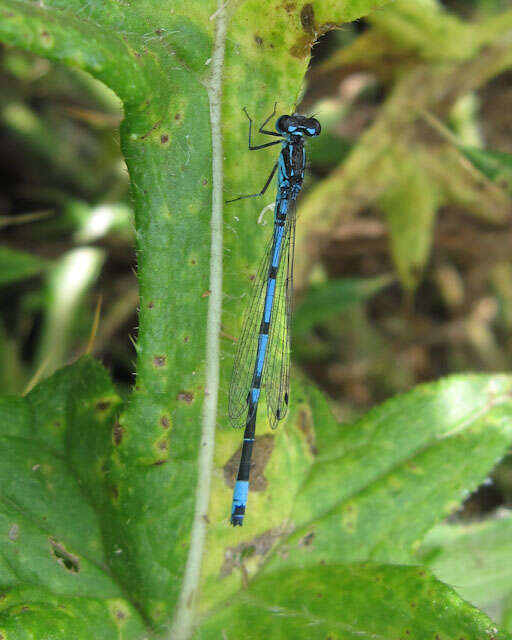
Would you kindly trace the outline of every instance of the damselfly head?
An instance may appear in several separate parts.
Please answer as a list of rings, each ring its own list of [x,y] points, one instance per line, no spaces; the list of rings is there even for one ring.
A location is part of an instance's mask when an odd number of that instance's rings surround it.
[[[284,135],[294,135],[303,136],[303,135],[311,137],[320,135],[321,129],[321,124],[314,118],[296,114],[292,115],[284,115],[279,118],[276,123],[276,131]]]

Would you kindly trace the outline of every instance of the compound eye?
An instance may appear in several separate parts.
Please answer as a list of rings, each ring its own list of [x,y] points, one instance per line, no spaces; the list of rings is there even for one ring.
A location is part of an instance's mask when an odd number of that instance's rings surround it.
[[[288,128],[290,120],[290,116],[286,115],[282,115],[277,121],[276,124],[276,130],[280,133],[286,133],[288,130]]]
[[[316,136],[320,134],[321,130],[321,126],[319,122],[315,119],[313,117],[309,122],[307,127],[306,128],[307,135],[312,136]]]

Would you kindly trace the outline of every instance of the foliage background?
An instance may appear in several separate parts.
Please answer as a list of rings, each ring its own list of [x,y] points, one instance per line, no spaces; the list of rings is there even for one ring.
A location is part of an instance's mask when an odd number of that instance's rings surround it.
[[[343,549],[343,560],[411,563],[411,550],[445,582],[512,633],[512,569],[508,507],[512,497],[512,460],[504,454],[510,445],[509,411],[478,403],[479,393],[508,401],[508,378],[470,378],[430,387],[424,393],[462,399],[475,415],[472,431],[444,449],[411,442],[411,423],[419,433],[447,439],[463,416],[438,418],[448,405],[428,406],[420,392],[409,397],[409,411],[402,420],[393,417],[393,403],[364,418],[366,412],[396,394],[456,372],[509,372],[512,358],[512,135],[512,50],[509,40],[512,4],[505,0],[452,1],[444,3],[405,1],[323,35],[314,49],[300,110],[317,113],[325,131],[310,147],[311,166],[299,215],[294,343],[297,409],[302,430],[283,432],[277,460],[269,464],[274,445],[268,433],[259,440],[254,481],[253,514],[273,513],[255,534],[226,541],[225,495],[236,468],[236,444],[223,413],[227,384],[221,382],[221,399],[209,545],[216,550],[205,561],[203,612],[216,605],[255,575],[254,590],[241,595],[234,609],[206,621],[202,635],[216,637],[235,620],[239,632],[249,634],[267,606],[291,607],[291,587],[298,578],[289,567],[306,567],[301,597],[315,586],[314,562],[330,562],[323,584],[332,595],[364,583],[367,598],[376,575],[399,591],[406,582],[417,595],[414,568],[404,580],[389,567],[340,569],[331,549]],[[0,379],[4,394],[28,394],[33,412],[62,384],[79,385],[80,376],[91,381],[89,409],[100,423],[108,424],[134,383],[139,297],[135,269],[133,199],[118,137],[122,111],[118,97],[89,75],[6,45],[0,58],[0,223],[3,232],[0,253]],[[410,503],[399,504],[404,517],[372,539],[376,513],[389,500],[399,501],[400,473],[388,476],[396,494],[375,484],[361,500],[350,493],[370,462],[375,470],[388,443],[413,455],[413,463],[389,455],[388,466],[407,464],[419,478]],[[257,93],[232,96],[227,88],[234,137],[226,136],[226,154],[233,164],[256,163],[254,172],[232,170],[226,174],[226,194],[257,190],[272,162],[270,155],[253,160],[244,148],[245,122],[236,115],[245,104],[260,121],[272,106]],[[228,371],[246,276],[262,247],[247,243],[247,256],[233,258],[224,276],[232,284],[222,328],[223,371]],[[346,496],[330,495],[317,476],[296,471],[298,462],[313,460],[316,447],[328,450],[336,429],[321,398],[307,390],[304,374],[331,397],[337,420],[349,426],[327,460],[323,458],[321,473],[348,487]],[[186,118],[189,101],[177,105],[170,127],[139,132],[165,145],[184,120],[189,128],[180,140],[179,165],[162,164],[175,187],[195,150],[187,137],[203,128],[205,149],[210,145],[206,124]],[[115,620],[133,619],[133,629],[111,633],[142,634],[137,614],[126,608],[123,589],[94,570],[102,561],[93,549],[98,532],[91,533],[91,590],[107,599]],[[163,596],[168,582],[142,589],[142,576],[131,601],[154,626],[168,615]],[[308,511],[319,493],[334,508],[330,517],[342,517],[347,538],[325,521],[311,549],[308,521],[319,515]],[[89,351],[109,369],[117,390],[86,361],[76,378],[61,372],[58,385],[48,376]],[[362,460],[348,456],[344,447],[371,431],[377,415],[389,428]],[[231,232],[240,218],[256,217],[264,204],[225,210],[226,252],[231,252],[242,231]],[[440,513],[420,505],[421,468],[447,479],[435,485]],[[296,532],[282,531],[277,504],[305,482],[295,510]],[[196,410],[198,387],[191,376],[176,381],[176,399],[185,416]],[[206,271],[183,282],[183,295],[170,296],[176,310],[187,304],[189,288],[209,297]],[[294,471],[290,483],[275,500],[266,498],[267,484],[283,483],[283,467]],[[205,259],[208,237],[198,234],[195,251],[182,254],[192,265]],[[53,541],[53,553],[73,574],[77,556]],[[69,441],[61,451],[50,429],[47,445],[79,462],[80,454]],[[16,603],[40,598],[26,574]],[[190,501],[193,472],[182,471],[179,500]],[[150,461],[160,467],[169,452],[164,437],[156,443]],[[86,425],[85,407],[66,405],[66,419]],[[327,602],[318,617],[353,608],[363,604]],[[207,186],[208,156],[193,177],[195,191]],[[186,317],[174,333],[184,345],[195,338]],[[97,614],[100,626],[105,614],[92,603],[83,616],[83,633]],[[122,456],[149,455],[141,446],[120,454],[117,480],[122,487]],[[186,525],[175,535],[176,555],[185,554]],[[165,32],[147,34],[147,44],[165,48]],[[193,460],[195,443],[182,440],[180,454]],[[178,243],[153,247],[156,255],[180,251]],[[295,561],[280,564],[289,544],[298,548]],[[310,435],[311,411],[325,431]],[[300,91],[291,82],[284,99],[291,104]],[[114,430],[114,442],[130,428],[121,421]],[[200,210],[200,200],[190,197],[189,216]],[[140,560],[151,573],[152,549]],[[146,509],[147,491],[131,508]],[[17,534],[8,516],[6,526],[12,543]],[[18,455],[38,465],[31,449]],[[350,527],[357,527],[361,546],[355,546]],[[461,509],[453,491],[468,494]],[[170,258],[162,272],[177,268],[178,261]],[[143,408],[164,419],[161,407]],[[482,485],[481,478],[501,460]],[[450,520],[431,529],[443,515]],[[272,557],[266,555],[274,543],[278,550]],[[18,473],[14,463],[4,477]],[[284,595],[274,594],[277,579]],[[55,493],[66,495],[65,482]],[[130,543],[144,545],[143,535]],[[408,531],[406,520],[419,523]],[[177,480],[165,490],[176,492]],[[491,408],[479,424],[479,413]],[[352,522],[354,503],[359,520]],[[296,635],[306,624],[298,620]],[[100,494],[88,498],[101,504]]]

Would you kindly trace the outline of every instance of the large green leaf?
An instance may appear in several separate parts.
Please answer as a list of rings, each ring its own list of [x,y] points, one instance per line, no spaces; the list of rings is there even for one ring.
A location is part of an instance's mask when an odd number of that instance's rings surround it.
[[[146,623],[165,627],[177,607],[179,623],[172,639],[189,637],[197,603],[211,615],[200,634],[274,638],[273,631],[311,638],[311,617],[281,615],[295,606],[327,617],[329,627],[351,614],[350,597],[360,598],[364,620],[373,635],[387,633],[386,621],[391,615],[391,631],[412,629],[419,638],[435,622],[444,633],[478,638],[496,635],[487,619],[428,577],[421,581],[416,569],[328,566],[351,560],[414,561],[414,548],[431,526],[454,508],[485,476],[510,442],[511,382],[508,377],[465,377],[423,387],[374,411],[354,426],[339,427],[315,393],[296,385],[292,416],[275,437],[264,431],[251,501],[252,519],[241,532],[227,528],[236,435],[223,429],[224,413],[220,413],[217,460],[225,472],[216,474],[209,519],[194,498],[208,495],[210,479],[198,475],[198,455],[212,445],[212,429],[201,430],[203,424],[215,425],[216,370],[219,323],[221,232],[226,244],[225,348],[239,328],[243,303],[265,240],[255,220],[263,204],[248,200],[227,209],[224,229],[217,215],[221,195],[218,103],[223,69],[226,194],[259,191],[274,160],[269,152],[245,158],[247,124],[240,107],[247,106],[258,122],[268,115],[277,96],[280,110],[292,109],[299,98],[312,40],[334,23],[357,18],[385,0],[317,1],[299,7],[290,3],[249,1],[238,5],[191,2],[166,3],[69,0],[0,0],[0,39],[88,71],[113,88],[123,100],[125,115],[120,138],[132,181],[141,298],[136,387],[124,408],[101,368],[86,359],[39,385],[26,399],[6,399],[2,405],[2,544],[0,633],[8,638],[140,638]],[[217,616],[209,607],[236,593],[240,604]],[[269,575],[257,577],[246,594],[236,591],[262,567]],[[202,559],[201,539],[209,522],[209,550]],[[422,614],[412,611],[410,588],[421,600]],[[198,566],[203,569],[203,599],[198,602]],[[383,602],[380,577],[391,586]],[[227,36],[223,35],[226,13],[231,11]],[[317,593],[329,595],[322,610]],[[212,182],[217,205],[212,219]],[[338,594],[349,599],[336,607]],[[282,606],[277,617],[270,607]],[[226,46],[224,66],[218,63]]]
[[[482,482],[496,462],[507,452],[512,434],[511,401],[512,378],[481,376],[451,377],[438,383],[423,385],[408,393],[386,402],[353,425],[340,427],[339,435],[321,448],[285,518],[293,528],[293,533],[265,557],[264,571],[275,570],[283,566],[302,567],[306,565],[344,561],[376,560],[384,562],[415,562],[415,548],[431,527],[458,507],[468,494]],[[261,566],[261,558],[248,565],[253,569]]]
[[[265,637],[277,640],[292,638],[308,640],[377,638],[381,640],[392,640],[409,638],[417,640],[507,640],[510,636],[499,631],[489,618],[464,601],[450,588],[434,579],[427,570],[419,567],[404,567],[369,564],[307,568],[294,571],[286,570],[256,580],[203,624],[196,636],[197,640],[208,640],[226,637],[226,627],[236,620],[237,634],[232,636],[254,640]]]
[[[420,555],[425,563],[429,565],[438,578],[454,586],[461,597],[484,610],[496,620],[501,620],[503,610],[512,595],[512,519],[509,514],[486,521],[469,524],[443,524],[433,529],[427,536],[422,546]]]
[[[204,605],[217,603],[230,596],[251,577],[288,568],[372,560],[382,562],[417,563],[415,552],[426,534],[435,524],[458,508],[470,491],[474,490],[508,449],[512,435],[512,378],[508,376],[453,376],[437,383],[426,384],[386,402],[352,425],[339,425],[330,413],[325,399],[308,387],[294,387],[292,415],[285,428],[262,438],[254,472],[257,487],[250,496],[247,528],[229,535],[219,521],[224,503],[221,491],[228,475],[227,449],[219,437],[218,461],[224,460],[224,478],[218,480],[211,512],[210,549],[205,570],[203,591]],[[258,523],[270,517],[270,525],[262,529]],[[282,439],[287,449],[278,444]]]
[[[261,204],[254,201],[241,202],[227,210],[224,227],[220,215],[223,156],[227,195],[260,190],[275,157],[265,153],[246,158],[247,122],[241,108],[246,105],[258,123],[269,114],[277,98],[280,112],[293,109],[299,98],[313,40],[335,24],[356,19],[387,0],[317,0],[300,6],[273,0],[232,3],[193,0],[157,3],[147,0],[134,3],[109,0],[47,0],[42,4],[24,0],[0,0],[0,40],[89,72],[114,90],[123,102],[125,117],[121,129],[121,145],[129,170],[134,201],[140,301],[136,386],[116,426],[113,450],[88,474],[107,468],[109,499],[101,498],[100,505],[108,504],[108,517],[102,532],[109,569],[153,624],[166,624],[178,604],[178,627],[172,637],[186,637],[192,619],[191,604],[197,591],[202,538],[206,529],[206,508],[195,505],[194,496],[208,496],[210,477],[205,471],[198,479],[198,458],[202,451],[212,451],[218,388],[222,239],[224,230],[226,274],[225,336],[237,334],[240,327],[242,295],[247,293],[265,240],[256,221]],[[240,440],[231,431],[223,440],[232,452]],[[222,496],[222,513],[228,515],[230,499],[228,486]],[[274,456],[285,456],[287,441],[278,441]],[[221,105],[226,148],[220,148]],[[299,425],[290,430],[290,438],[302,439]],[[86,473],[87,459],[80,458],[80,473]],[[264,528],[271,518],[267,515],[258,526]],[[94,482],[89,491],[102,492]],[[297,455],[293,463],[300,464],[304,456]],[[226,372],[232,358],[224,359]],[[232,353],[232,340],[224,346]],[[223,75],[224,99],[220,106]],[[208,470],[209,459],[199,468]],[[201,492],[193,493],[199,481]],[[225,529],[226,536],[238,535]]]
[[[105,462],[120,401],[103,367],[86,357],[74,365],[62,370],[38,386],[25,398],[6,397],[0,401],[0,526],[3,532],[0,541],[0,632],[5,639],[84,637],[139,639],[144,627],[138,613],[126,599],[123,587],[118,584],[108,568],[102,537],[108,528],[109,495]]]

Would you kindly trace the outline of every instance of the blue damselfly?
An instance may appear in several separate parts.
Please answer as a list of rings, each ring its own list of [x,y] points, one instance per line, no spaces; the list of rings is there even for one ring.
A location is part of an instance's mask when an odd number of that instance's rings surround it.
[[[305,149],[305,137],[319,136],[321,129],[318,120],[295,114],[282,116],[277,119],[274,132],[264,129],[276,112],[276,104],[273,112],[260,127],[259,133],[280,138],[278,140],[255,146],[251,144],[252,121],[246,110],[244,111],[249,120],[249,150],[257,150],[280,144],[283,148],[261,192],[236,198],[227,202],[261,196],[265,193],[277,170],[277,191],[274,213],[274,230],[253,285],[253,292],[245,314],[242,331],[238,344],[229,392],[229,416],[234,427],[245,427],[240,464],[233,496],[231,523],[235,526],[242,526],[248,495],[251,460],[255,434],[256,417],[261,390],[265,391],[268,419],[272,429],[286,416],[289,400],[290,337],[296,209],[296,201],[303,183],[306,160]]]

